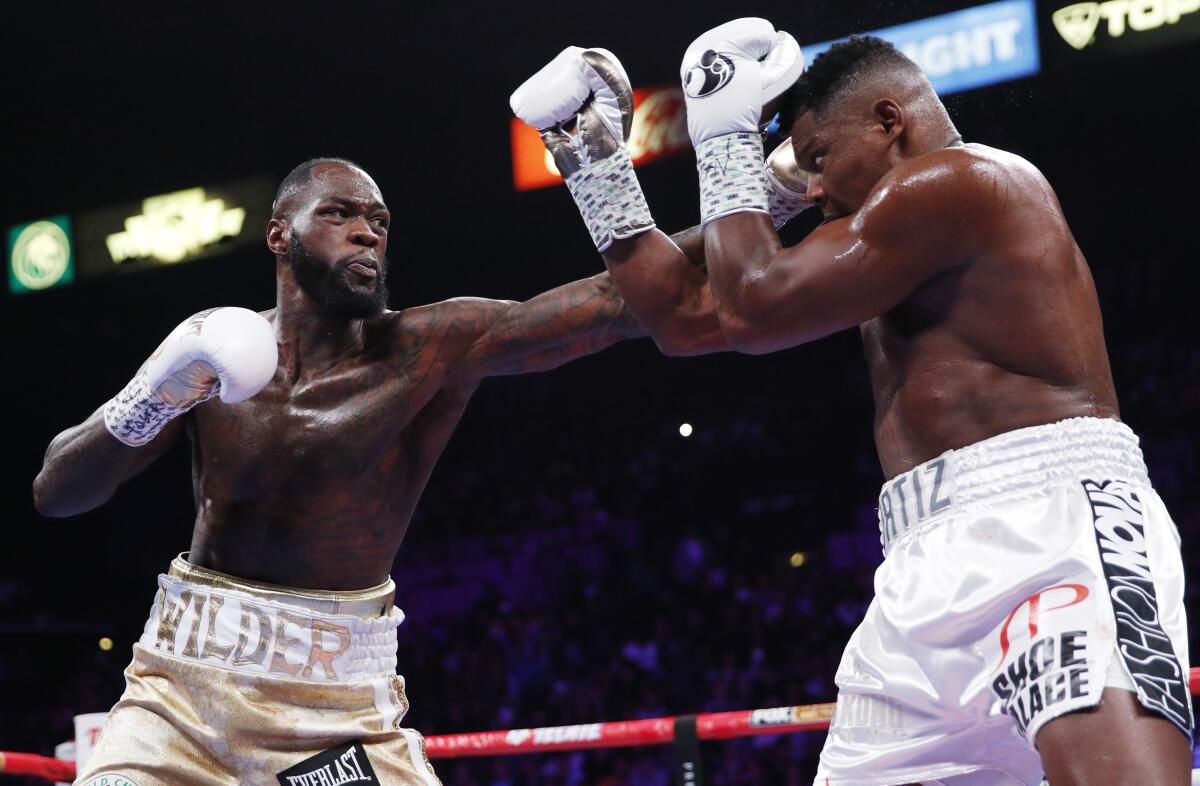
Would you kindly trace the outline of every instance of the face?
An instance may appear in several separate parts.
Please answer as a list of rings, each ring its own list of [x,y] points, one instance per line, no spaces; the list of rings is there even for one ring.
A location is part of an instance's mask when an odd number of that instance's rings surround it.
[[[315,167],[310,184],[296,195],[290,223],[290,242],[286,254],[300,288],[317,303],[322,313],[338,318],[364,318],[377,315],[386,307],[388,292],[385,281],[388,268],[386,252],[390,215],[374,182],[361,170],[331,164]]]
[[[882,119],[872,116],[866,117],[844,108],[832,107],[822,112],[809,111],[799,117],[793,125],[791,138],[798,166],[810,173],[808,196],[821,207],[824,217],[829,220],[852,214],[860,208],[877,182],[895,163],[894,135]]]

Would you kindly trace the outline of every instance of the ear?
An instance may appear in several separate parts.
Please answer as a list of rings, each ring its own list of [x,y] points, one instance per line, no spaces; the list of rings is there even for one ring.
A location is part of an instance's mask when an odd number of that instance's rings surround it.
[[[886,134],[892,138],[898,137],[905,127],[907,118],[903,109],[895,100],[888,98],[883,98],[876,101],[873,107],[873,119]]]
[[[281,219],[273,218],[268,222],[266,236],[267,246],[272,253],[279,256],[287,255],[290,245],[290,228],[287,222]]]

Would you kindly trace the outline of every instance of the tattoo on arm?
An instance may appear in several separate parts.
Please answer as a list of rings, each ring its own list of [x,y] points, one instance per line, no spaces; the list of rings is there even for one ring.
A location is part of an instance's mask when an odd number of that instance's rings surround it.
[[[524,302],[476,300],[458,316],[466,323],[463,329],[476,332],[477,337],[463,358],[462,371],[469,376],[507,375],[549,370],[576,358],[596,352],[620,340],[647,335],[619,293],[608,273],[598,275],[555,288]]]

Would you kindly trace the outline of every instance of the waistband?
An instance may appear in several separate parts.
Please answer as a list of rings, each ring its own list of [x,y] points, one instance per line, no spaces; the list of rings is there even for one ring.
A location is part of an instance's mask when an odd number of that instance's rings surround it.
[[[395,584],[391,578],[374,587],[350,591],[331,591],[293,588],[243,579],[194,565],[187,561],[187,551],[172,560],[167,576],[198,586],[241,592],[262,600],[326,614],[349,614],[367,619],[390,615],[394,602]]]
[[[250,582],[191,565],[181,557],[172,562],[170,571],[158,577],[158,589],[139,643],[145,649],[203,665],[319,683],[361,681],[396,675],[396,632],[405,614],[390,604],[394,589],[391,580],[380,586],[356,592],[317,592]],[[366,617],[354,611],[371,611]]]
[[[944,518],[972,503],[998,503],[1066,482],[1077,482],[1090,476],[1124,480],[1136,484],[1150,484],[1136,433],[1119,421],[1097,418],[1074,418],[1055,423],[1014,430],[956,450],[951,450],[883,484],[878,509],[882,545],[886,555],[899,537]]]

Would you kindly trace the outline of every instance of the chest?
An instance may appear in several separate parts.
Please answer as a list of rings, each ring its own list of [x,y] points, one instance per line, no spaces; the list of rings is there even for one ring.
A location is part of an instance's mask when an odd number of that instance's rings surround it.
[[[231,406],[214,399],[196,409],[194,435],[198,461],[203,463],[205,474],[232,473],[293,483],[299,478],[339,478],[364,473],[387,465],[398,450],[406,427],[428,401],[436,383],[426,374],[406,373],[377,363],[346,369],[309,381],[289,386],[278,378],[252,399]]]

